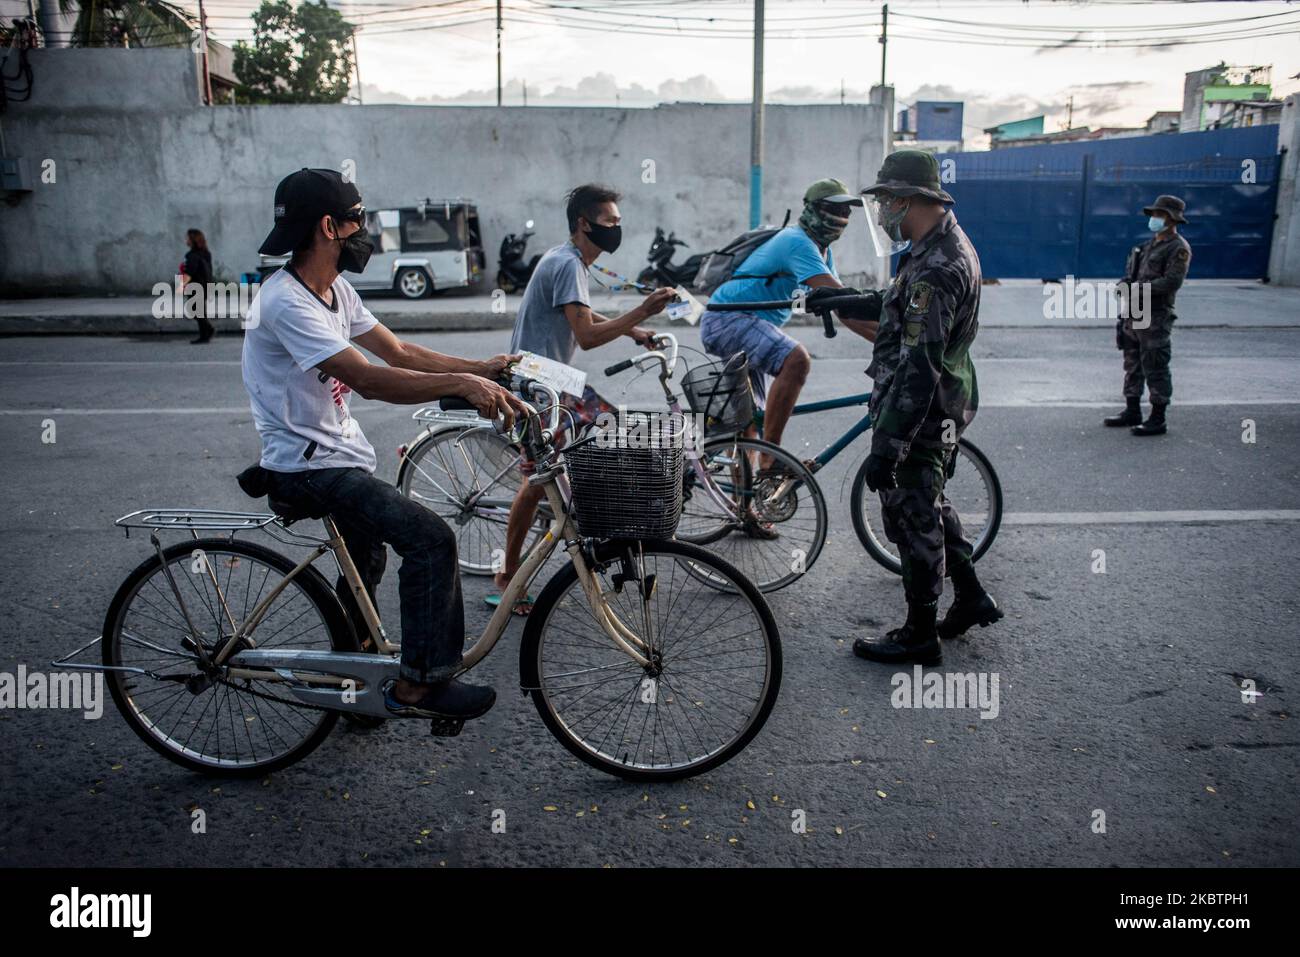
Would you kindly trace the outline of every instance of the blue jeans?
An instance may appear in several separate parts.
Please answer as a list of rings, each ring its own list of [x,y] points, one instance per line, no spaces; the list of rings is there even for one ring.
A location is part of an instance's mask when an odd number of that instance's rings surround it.
[[[399,493],[397,489],[358,467],[316,469],[289,473],[271,472],[271,496],[315,513],[331,515],[372,598],[386,567],[386,542],[403,559],[398,573],[401,616],[401,677],[425,685],[451,678],[460,666],[464,641],[464,612],[454,531],[438,516]],[[363,641],[368,632],[346,581],[341,576],[336,588]]]

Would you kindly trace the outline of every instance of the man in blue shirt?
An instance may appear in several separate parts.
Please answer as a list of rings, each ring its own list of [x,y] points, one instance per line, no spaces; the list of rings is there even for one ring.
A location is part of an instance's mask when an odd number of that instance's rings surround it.
[[[754,312],[718,310],[728,303],[790,299],[799,287],[841,287],[829,247],[845,230],[853,207],[863,202],[840,180],[824,179],[811,184],[804,196],[804,208],[797,225],[787,226],[752,253],[710,297],[710,309],[700,318],[703,347],[711,354],[724,359],[742,350],[747,354],[755,401],[764,408],[764,438],[778,445],[812,364],[809,351],[781,329],[791,317],[791,308]],[[856,333],[873,339],[876,323],[839,316],[842,322]]]

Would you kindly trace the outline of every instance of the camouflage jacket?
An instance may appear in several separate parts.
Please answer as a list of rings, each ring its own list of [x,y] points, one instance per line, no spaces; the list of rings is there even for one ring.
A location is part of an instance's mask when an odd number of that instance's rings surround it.
[[[951,446],[974,417],[978,402],[976,372],[968,352],[978,330],[978,310],[981,291],[981,270],[978,255],[950,210],[937,226],[900,259],[897,274],[883,297],[880,325],[868,374],[874,380],[870,409],[873,419],[872,451],[893,458],[902,458],[913,444],[936,448]]]
[[[1124,283],[1150,283],[1150,297],[1149,304],[1154,318],[1166,317],[1173,312],[1177,292],[1187,276],[1191,257],[1191,246],[1181,235],[1174,234],[1164,239],[1154,236],[1144,244],[1132,248],[1126,264]]]

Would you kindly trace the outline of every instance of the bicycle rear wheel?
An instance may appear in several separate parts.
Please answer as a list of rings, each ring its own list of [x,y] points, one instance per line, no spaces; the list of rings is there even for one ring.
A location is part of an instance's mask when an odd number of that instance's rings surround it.
[[[425,435],[409,448],[399,469],[396,485],[401,494],[425,506],[443,518],[456,533],[459,565],[464,573],[486,576],[502,569],[508,515],[523,478],[520,468],[521,455],[505,438],[489,426],[471,425],[447,428]],[[533,532],[523,551],[544,531],[550,518],[539,508]]]
[[[827,512],[822,491],[809,470],[794,455],[767,441],[732,435],[706,441],[700,455],[712,489],[702,483],[688,459],[685,472],[682,514],[675,539],[705,547],[736,567],[764,593],[778,590],[800,579],[818,559],[827,535]],[[724,591],[730,587],[724,579],[714,579],[711,583]],[[760,466],[764,456],[772,459],[769,467]],[[711,492],[715,492],[728,503],[723,507]]]
[[[573,755],[606,773],[637,781],[669,781],[702,773],[734,757],[755,737],[769,716],[779,690],[783,662],[778,629],[762,594],[736,569],[703,549],[677,541],[618,541],[598,544],[592,570],[612,612],[648,647],[649,666],[640,665],[612,642],[595,618],[572,561],[548,582],[528,619],[520,650],[521,678],[546,726]],[[726,580],[726,594],[704,581],[704,577]]]
[[[207,652],[212,653],[295,566],[287,557],[255,544],[227,539],[209,539],[177,543],[164,550],[162,563],[156,553],[130,573],[117,592],[107,612],[101,643],[104,665],[144,669],[159,677],[114,670],[105,675],[113,699],[132,730],[161,755],[193,771],[234,776],[257,776],[283,768],[306,756],[323,741],[338,719],[339,713],[302,707],[276,683],[232,678],[223,670],[205,671],[196,653],[182,643],[190,639],[187,614]],[[310,568],[293,578],[270,606],[251,636],[259,648],[358,651],[356,638],[339,602],[319,574]]]
[[[1003,510],[1002,492],[999,479],[987,457],[974,445],[963,438],[958,441],[956,465],[953,474],[945,483],[945,494],[958,513],[966,538],[974,546],[973,559],[978,560],[988,551],[999,529]],[[854,479],[851,496],[851,513],[855,530],[864,547],[876,562],[896,574],[901,574],[902,568],[897,546],[886,538],[879,496],[865,487],[865,461]]]

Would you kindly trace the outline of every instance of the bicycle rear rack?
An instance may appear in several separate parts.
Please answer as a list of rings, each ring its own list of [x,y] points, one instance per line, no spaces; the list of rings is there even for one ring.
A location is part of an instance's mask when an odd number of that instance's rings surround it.
[[[125,529],[136,528],[193,530],[249,530],[263,528],[276,520],[274,513],[254,513],[218,510],[162,508],[137,510],[116,520],[114,524]]]
[[[444,410],[436,406],[430,406],[420,408],[411,415],[414,420],[430,424],[467,425],[481,424],[485,425],[489,424],[473,410]]]

